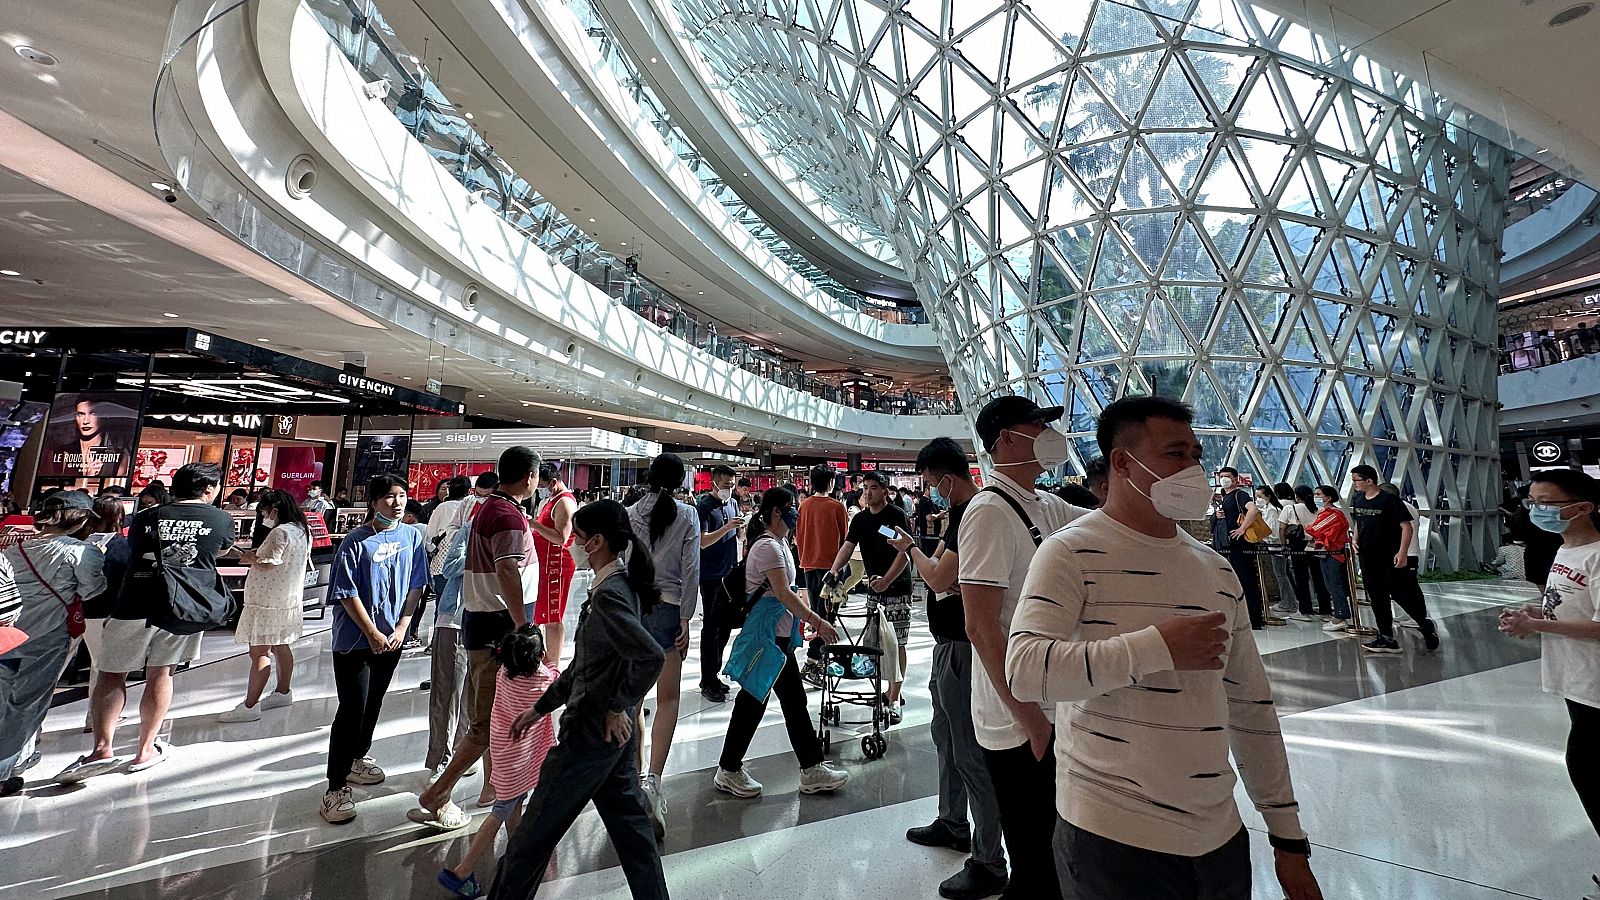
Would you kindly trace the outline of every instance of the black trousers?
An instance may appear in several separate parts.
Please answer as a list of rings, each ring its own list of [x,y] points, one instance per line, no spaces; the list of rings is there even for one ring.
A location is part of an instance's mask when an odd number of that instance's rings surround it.
[[[1057,870],[1061,873],[1062,895],[1070,900],[1250,900],[1252,876],[1248,832],[1244,827],[1219,848],[1197,857],[1185,857],[1126,845],[1076,827],[1058,818],[1054,838]]]
[[[807,591],[809,605],[812,610],[831,624],[836,621],[827,603],[822,601],[822,585],[828,570],[822,569],[802,570],[803,583]],[[808,659],[821,661],[823,657],[822,649],[826,644],[819,636],[808,643],[807,654]]]
[[[1041,759],[1035,759],[1029,743],[1001,751],[984,749],[983,753],[998,804],[1002,832],[1011,863],[1011,884],[1035,886],[1026,896],[1040,900],[1053,900],[1061,897],[1052,838],[1058,818],[1056,807],[1054,738]]]
[[[1425,600],[1417,581],[1414,558],[1405,569],[1397,569],[1393,564],[1393,555],[1379,557],[1362,554],[1359,558],[1362,580],[1372,607],[1376,628],[1381,635],[1393,636],[1393,617],[1392,604],[1396,601],[1417,623],[1422,624],[1428,618]]]
[[[732,601],[728,596],[722,581],[718,579],[702,579],[699,584],[703,626],[700,652],[702,669],[701,688],[721,686],[720,672],[723,665],[726,646],[730,636],[726,618]]]
[[[368,647],[333,653],[333,666],[338,704],[331,728],[327,770],[328,790],[335,791],[346,785],[352,763],[368,754],[385,695],[402,655],[399,650],[375,655]]]
[[[810,768],[824,759],[820,744],[811,722],[806,692],[793,654],[786,638],[774,641],[784,656],[784,662],[772,691],[779,700],[790,742],[801,769]],[[759,700],[741,689],[736,696],[719,764],[726,771],[738,771],[742,766],[745,755],[765,712],[767,700]]]
[[[489,896],[498,900],[525,900],[536,895],[557,845],[589,802],[593,802],[617,853],[634,900],[665,900],[669,897],[657,843],[645,809],[636,760],[637,722],[634,736],[622,746],[604,742],[600,734],[570,734],[580,729],[563,728],[558,745],[548,754],[535,789],[516,831],[510,836]]]
[[[1255,554],[1246,551],[1252,546],[1247,542],[1239,541],[1230,544],[1227,556],[1243,589],[1251,622],[1253,629],[1265,628],[1264,608]]]
[[[1600,709],[1567,699],[1566,704],[1571,724],[1566,751],[1566,762],[1570,779],[1593,826],[1600,834],[1600,772],[1595,765],[1596,754],[1600,751]]]
[[[1310,616],[1313,612],[1313,592],[1315,596],[1315,608],[1316,614],[1327,616],[1332,614],[1331,598],[1324,578],[1320,557],[1297,553],[1290,555],[1291,567],[1291,580],[1294,585],[1299,612]]]

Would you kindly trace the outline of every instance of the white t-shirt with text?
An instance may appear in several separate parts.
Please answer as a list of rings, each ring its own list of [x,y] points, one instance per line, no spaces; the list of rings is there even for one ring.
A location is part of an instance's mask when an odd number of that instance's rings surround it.
[[[1600,621],[1600,541],[1575,548],[1562,547],[1558,550],[1541,599],[1545,617],[1559,621]],[[1542,649],[1541,669],[1544,690],[1572,701],[1600,708],[1600,642],[1547,633],[1541,635]]]

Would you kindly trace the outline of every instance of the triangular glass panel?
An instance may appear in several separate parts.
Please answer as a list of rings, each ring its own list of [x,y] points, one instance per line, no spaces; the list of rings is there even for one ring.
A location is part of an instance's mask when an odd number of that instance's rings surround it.
[[[1192,197],[1212,136],[1202,133],[1185,132],[1181,133],[1156,133],[1144,135],[1143,141],[1154,159],[1160,166],[1171,188],[1179,197]]]
[[[1187,399],[1194,411],[1194,426],[1198,428],[1218,428],[1231,429],[1235,427],[1233,414],[1224,402],[1221,394],[1213,384],[1211,376],[1202,370],[1191,379],[1191,396]]]
[[[959,134],[962,139],[978,158],[991,161],[995,160],[994,145],[994,134],[998,108],[992,108],[987,111],[978,114],[959,129]]]
[[[1212,124],[1177,58],[1170,58],[1159,80],[1152,90],[1140,125],[1144,128],[1199,128]]]
[[[1235,127],[1272,135],[1293,135],[1293,112],[1280,103],[1271,79],[1262,74],[1257,76],[1246,89],[1246,94],[1235,117]]]
[[[1074,180],[1060,167],[1051,167],[1049,191],[1044,219],[1044,227],[1055,228],[1092,218],[1100,209],[1080,192]]]
[[[1272,196],[1293,150],[1291,146],[1273,141],[1247,137],[1238,140],[1242,168],[1250,173],[1264,198]]]
[[[1086,70],[1080,70],[1073,81],[1063,116],[1060,140],[1061,145],[1083,145],[1126,130],[1128,125],[1112,103],[1107,101],[1090,78]]]
[[[1133,140],[1130,144],[1127,159],[1117,185],[1110,208],[1114,211],[1132,209],[1136,210],[1175,205],[1176,198],[1168,186],[1160,167],[1145,148],[1141,141]]]
[[[1008,25],[1009,14],[1001,14],[990,18],[956,42],[955,46],[965,59],[992,85],[1001,83],[1000,63]]]
[[[1009,191],[1030,220],[1036,218],[1041,198],[1045,174],[1053,170],[1049,165],[1046,157],[1041,157],[1006,176],[1004,180]]]
[[[1061,111],[1063,100],[1068,94],[1068,87],[1072,73],[1068,71],[1049,81],[1033,85],[1012,94],[1025,116],[1040,133],[1047,136],[1055,136],[1057,119]]]
[[[1194,355],[1193,347],[1185,336],[1165,303],[1157,298],[1148,304],[1138,347],[1138,356],[1171,356],[1190,357]]]
[[[1115,364],[1107,364],[1081,370],[1085,382],[1096,399],[1102,406],[1108,405],[1118,397],[1121,385],[1122,367]]]
[[[1231,356],[1260,356],[1260,350],[1246,320],[1236,303],[1228,303],[1223,311],[1215,333],[1210,340],[1212,354]]]
[[[1261,378],[1262,365],[1258,362],[1224,361],[1213,361],[1211,368],[1218,388],[1231,413],[1237,418],[1246,407],[1252,394]]]
[[[1041,242],[1042,251],[1040,257],[1037,299],[1040,304],[1047,304],[1076,293],[1078,281],[1077,276],[1066,265],[1049,242]]]
[[[998,247],[1006,248],[1023,241],[1030,241],[1034,233],[1030,225],[1019,216],[1008,200],[1008,192],[998,192],[994,193],[998,236]]]
[[[1199,78],[1201,84],[1211,96],[1218,112],[1225,115],[1229,112],[1246,77],[1257,57],[1248,55],[1201,49],[1185,49],[1185,53]]]
[[[1302,158],[1298,163],[1293,165],[1284,183],[1277,205],[1279,211],[1296,213],[1315,218],[1322,216],[1321,201],[1316,189],[1314,180],[1304,167],[1313,164]]]
[[[1020,14],[1020,7],[1012,29],[1011,48],[1007,71],[1012,74],[1014,80],[1018,77],[1034,78],[1065,64],[1068,59],[1067,53],[1055,40],[1038,30],[1029,16]]]
[[[1317,452],[1322,465],[1322,477],[1329,483],[1336,482],[1344,476],[1346,468],[1344,464],[1345,456],[1351,446],[1347,441],[1338,441],[1318,440],[1317,445]]]
[[[1178,285],[1163,286],[1169,304],[1197,341],[1203,341],[1220,302],[1221,289]]]
[[[1224,268],[1232,270],[1238,261],[1250,227],[1255,217],[1249,214],[1203,209],[1197,209],[1192,216],[1209,235]]]
[[[1161,262],[1172,236],[1174,217],[1173,213],[1154,213],[1115,217],[1114,221],[1126,237],[1127,241],[1144,265],[1146,270],[1153,273],[1160,270]]]
[[[1269,377],[1262,392],[1262,396],[1250,426],[1253,430],[1264,431],[1287,432],[1297,430],[1288,402],[1277,379]]]
[[[1239,271],[1241,280],[1249,284],[1263,286],[1286,286],[1289,282],[1285,271],[1283,262],[1275,251],[1275,244],[1270,239],[1270,233],[1265,230],[1264,222],[1260,222],[1261,235],[1253,251],[1250,251],[1248,260]]]
[[[1245,304],[1265,334],[1270,336],[1276,334],[1278,325],[1291,298],[1290,294],[1247,288],[1242,290]]]
[[[1097,307],[1111,331],[1122,345],[1131,348],[1140,322],[1144,315],[1147,296],[1147,292],[1137,289],[1106,291],[1095,295],[1088,301]]]
[[[1077,363],[1080,364],[1121,357],[1121,347],[1111,336],[1106,327],[1092,309],[1085,306],[1080,329]]]
[[[1249,209],[1258,209],[1262,207],[1253,190],[1243,176],[1232,154],[1225,144],[1218,148],[1211,161],[1206,175],[1194,192],[1195,203],[1211,206],[1219,206]]]
[[[1297,116],[1302,122],[1310,119],[1318,101],[1329,88],[1329,79],[1307,73],[1287,63],[1281,63],[1276,66],[1288,89],[1287,99],[1292,100],[1293,109],[1297,111]],[[1286,105],[1286,111],[1291,110],[1290,106]]]
[[[1194,364],[1188,360],[1172,359],[1170,360],[1140,360],[1139,366],[1150,395],[1173,398],[1182,398],[1187,390]]]
[[[1042,32],[1061,45],[1065,53],[1075,53],[1085,31],[1092,6],[1087,3],[1074,2],[1070,3],[1036,3],[1022,7],[1026,14],[1037,20]]]
[[[1090,282],[1092,289],[1141,283],[1150,277],[1139,267],[1135,257],[1114,230],[1107,230],[1103,234]]]
[[[1192,223],[1185,219],[1180,226],[1174,239],[1170,256],[1162,274],[1162,278],[1178,281],[1195,281],[1218,282],[1225,280],[1209,250],[1196,232]]]
[[[1082,68],[1091,75],[1105,97],[1114,107],[1125,122],[1133,123],[1144,109],[1152,83],[1155,79],[1164,55],[1163,51],[1142,51],[1095,60],[1084,64]]]
[[[1322,356],[1312,336],[1312,326],[1303,313],[1289,322],[1289,331],[1286,337],[1283,355],[1285,360],[1315,363],[1323,362]]]
[[[1117,3],[1100,2],[1097,7],[1083,51],[1084,55],[1110,53],[1136,47],[1148,46],[1162,43],[1162,39],[1146,13]]]
[[[1086,189],[1088,196],[1098,204],[1108,205],[1120,182],[1120,175],[1130,142],[1127,137],[1119,137],[1091,144],[1074,146],[1065,151],[1064,155],[1068,165],[1079,178]]]

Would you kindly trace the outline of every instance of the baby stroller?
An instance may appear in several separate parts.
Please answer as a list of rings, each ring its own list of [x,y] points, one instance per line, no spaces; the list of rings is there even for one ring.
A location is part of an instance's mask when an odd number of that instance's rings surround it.
[[[826,756],[831,747],[830,725],[871,723],[872,733],[862,737],[861,748],[866,759],[875,760],[885,756],[887,745],[881,730],[888,724],[888,711],[880,665],[884,654],[882,645],[870,640],[869,632],[877,632],[878,611],[845,612],[841,606],[834,619],[843,639],[841,643],[824,645],[822,701],[817,735]],[[870,710],[870,720],[842,719],[841,705],[865,707]]]

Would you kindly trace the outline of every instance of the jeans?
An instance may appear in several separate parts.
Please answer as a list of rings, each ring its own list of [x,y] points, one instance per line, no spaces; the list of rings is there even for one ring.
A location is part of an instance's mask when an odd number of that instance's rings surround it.
[[[1040,900],[1060,897],[1055,854],[1052,848],[1052,838],[1058,818],[1055,807],[1055,757],[1053,737],[1042,759],[1035,759],[1029,743],[1005,750],[984,749],[984,757],[996,797],[1006,846],[1011,855],[1011,884],[1038,886],[1026,896]]]
[[[1296,601],[1296,595],[1290,569],[1290,559],[1282,553],[1273,553],[1270,557],[1271,566],[1273,570],[1278,594],[1278,604],[1286,608],[1294,605]]]
[[[338,704],[331,728],[327,771],[328,791],[335,791],[346,786],[351,764],[369,753],[376,724],[380,714],[384,697],[402,654],[399,650],[378,654],[366,647],[332,654]]]
[[[1600,708],[1565,700],[1571,725],[1566,750],[1566,765],[1573,785],[1593,827],[1600,833],[1600,774],[1594,766],[1595,753],[1600,747]]]
[[[592,799],[615,849],[634,900],[665,900],[669,897],[657,843],[645,809],[636,760],[637,733],[621,746],[604,742],[596,733],[573,734],[580,729],[562,728],[561,742],[550,751],[520,824],[509,839],[489,896],[493,900],[525,900],[536,895],[558,843]]]
[[[790,742],[801,769],[810,768],[824,759],[819,739],[811,724],[806,692],[786,637],[774,640],[785,659],[771,693],[779,700]],[[742,689],[736,695],[719,763],[724,770],[734,772],[741,769],[745,755],[765,712],[767,701],[757,699]]]
[[[461,645],[459,628],[436,626],[432,634],[428,717],[429,728],[425,767],[431,771],[441,765],[448,764],[453,755],[453,748],[462,740],[467,730],[467,718],[463,715],[467,668],[467,653]]]
[[[1332,608],[1334,617],[1346,621],[1353,621],[1354,615],[1350,600],[1347,562],[1335,559],[1331,556],[1323,556],[1320,561],[1322,580],[1331,596]]]
[[[1253,629],[1265,628],[1264,610],[1256,561],[1256,555],[1247,550],[1252,546],[1247,542],[1239,541],[1230,544],[1227,555],[1230,564],[1234,570],[1244,593],[1251,622]]]
[[[1397,569],[1393,564],[1393,555],[1385,555],[1381,557],[1362,555],[1360,559],[1361,574],[1373,611],[1376,628],[1381,635],[1393,637],[1393,620],[1392,603],[1397,602],[1420,625],[1427,617],[1426,605],[1416,580],[1415,572],[1409,568]]]
[[[972,860],[999,873],[1005,872],[1005,858],[1001,845],[1000,815],[994,787],[984,762],[983,751],[976,739],[971,711],[972,645],[964,641],[939,640],[934,647],[930,688],[933,714],[931,728],[939,765],[939,819],[956,833],[968,832],[968,809],[971,813]]]
[[[728,596],[721,579],[702,579],[699,584],[702,616],[701,646],[700,651],[702,671],[701,678],[701,688],[719,688],[723,683],[720,678],[726,647],[731,633],[725,617],[732,611],[727,608],[733,601]]]
[[[1060,874],[1062,896],[1068,900],[1251,900],[1252,878],[1248,832],[1242,826],[1235,836],[1215,850],[1195,858],[1143,849],[1107,839],[1057,818],[1053,842],[1057,869]]]
[[[73,645],[64,620],[59,614],[54,617],[61,623],[51,630],[40,632],[29,626],[27,612],[16,624],[30,635],[30,639],[0,658],[0,782],[10,777],[14,768],[37,733],[48,711],[54,687],[64,668],[69,650]],[[49,603],[56,604],[54,598],[46,598]]]

